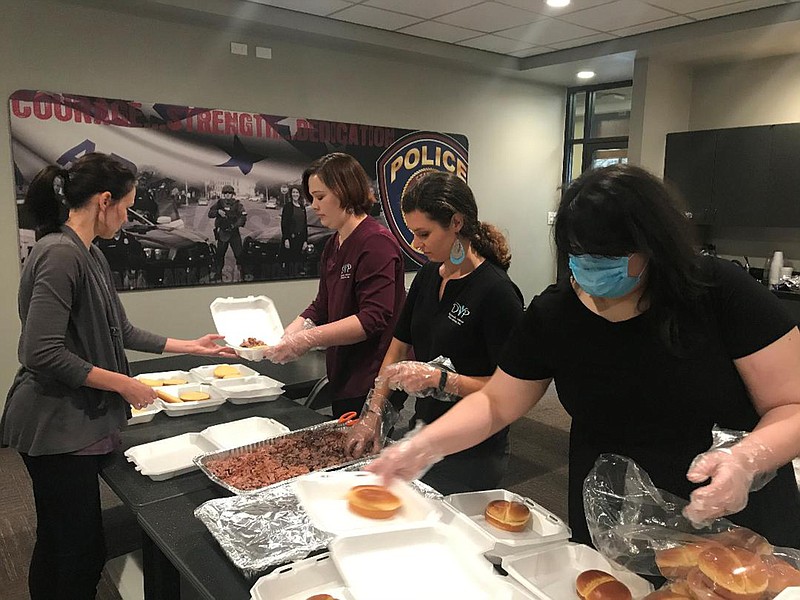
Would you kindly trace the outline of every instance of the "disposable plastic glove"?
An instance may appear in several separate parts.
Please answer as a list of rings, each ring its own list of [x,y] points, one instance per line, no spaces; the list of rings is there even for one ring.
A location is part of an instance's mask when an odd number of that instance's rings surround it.
[[[353,458],[359,458],[364,455],[378,452],[382,447],[387,435],[399,417],[397,411],[385,397],[371,390],[357,423],[348,429],[345,444],[345,451]]]
[[[418,423],[415,429],[406,434],[401,441],[384,449],[377,459],[365,467],[365,469],[379,475],[387,485],[396,478],[406,481],[410,481],[421,477],[436,463],[444,457],[433,446],[418,437],[419,432],[424,429],[424,424]]]
[[[314,327],[308,329],[304,329],[284,336],[276,345],[268,347],[265,351],[265,358],[277,364],[284,364],[296,360],[311,349],[321,346],[321,335],[318,328]]]
[[[442,374],[442,369],[436,367],[426,363],[415,361],[402,361],[389,365],[381,370],[380,376],[391,389],[399,390],[416,397],[437,396],[438,388]],[[458,373],[449,373],[445,393],[449,396],[458,396]]]
[[[772,452],[768,447],[746,440],[731,448],[714,449],[699,455],[693,460],[686,477],[695,484],[711,479],[710,483],[693,491],[690,496],[690,503],[683,509],[683,513],[697,528],[708,526],[717,518],[739,512],[747,505],[749,493],[761,488],[774,477],[774,472],[762,473],[762,466],[769,462]]]

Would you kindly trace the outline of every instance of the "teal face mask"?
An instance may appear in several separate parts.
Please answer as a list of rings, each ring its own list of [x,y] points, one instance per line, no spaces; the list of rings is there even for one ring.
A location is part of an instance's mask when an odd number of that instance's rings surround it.
[[[618,298],[626,295],[634,289],[640,280],[640,276],[633,277],[628,275],[629,256],[611,257],[595,256],[587,254],[577,255],[569,254],[569,266],[575,280],[584,291],[593,297],[610,298]]]

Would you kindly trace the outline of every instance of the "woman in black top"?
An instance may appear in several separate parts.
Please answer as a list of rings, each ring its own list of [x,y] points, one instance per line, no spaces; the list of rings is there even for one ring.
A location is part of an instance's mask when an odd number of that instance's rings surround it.
[[[376,389],[358,427],[352,429],[350,444],[354,455],[360,455],[368,442],[373,443],[378,427],[378,413],[383,407],[388,388],[397,389],[417,397],[413,422],[429,423],[441,417],[462,397],[481,388],[495,369],[505,341],[522,316],[523,308],[521,292],[506,274],[511,259],[505,239],[497,229],[477,220],[477,204],[469,187],[454,174],[433,172],[425,175],[402,199],[404,219],[415,236],[414,245],[430,259],[415,276],[376,383]],[[507,464],[507,428],[503,428],[482,443],[451,456],[428,474],[425,481],[444,493],[489,489],[498,485]],[[425,363],[441,356],[452,360],[455,374]],[[414,362],[406,360],[413,349]]]
[[[800,334],[777,300],[742,270],[723,260],[695,256],[687,237],[686,224],[660,180],[633,166],[615,166],[584,174],[566,189],[556,218],[555,239],[560,256],[569,260],[572,277],[551,286],[531,302],[520,327],[511,338],[492,381],[402,448],[387,450],[373,469],[382,474],[408,477],[435,458],[475,444],[526,413],[541,397],[553,379],[561,401],[573,418],[570,437],[569,520],[575,540],[590,543],[581,497],[582,482],[600,453],[610,452],[629,456],[643,466],[658,487],[692,500],[683,513],[697,525],[725,515],[782,546],[800,547],[800,496],[789,461],[800,453]],[[753,432],[729,451],[708,451],[713,425]],[[777,470],[776,478],[759,491],[748,494],[755,476]]]
[[[308,247],[307,216],[303,200],[301,198],[301,191],[294,186],[290,191],[291,201],[284,205],[281,215],[281,227],[284,261],[288,275],[293,276],[297,274],[302,264],[303,258],[302,253]]]

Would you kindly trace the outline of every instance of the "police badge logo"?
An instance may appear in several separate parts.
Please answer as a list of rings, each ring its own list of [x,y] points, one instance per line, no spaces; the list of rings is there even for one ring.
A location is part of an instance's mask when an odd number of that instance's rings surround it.
[[[417,131],[402,137],[397,140],[382,153],[377,162],[376,168],[379,198],[388,224],[407,256],[420,265],[427,263],[427,258],[412,247],[413,234],[409,229],[402,214],[401,201],[404,193],[424,174],[431,171],[441,171],[453,173],[467,182],[468,158],[466,137],[459,135],[464,144],[450,135],[426,131]]]

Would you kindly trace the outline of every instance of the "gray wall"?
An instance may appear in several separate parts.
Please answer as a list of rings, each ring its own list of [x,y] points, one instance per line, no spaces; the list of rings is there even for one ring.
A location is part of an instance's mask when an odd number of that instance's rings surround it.
[[[0,55],[5,58],[0,77],[0,97],[7,98],[14,90],[30,88],[136,100],[225,108],[411,128],[427,128],[466,134],[470,141],[470,182],[478,199],[482,220],[495,223],[508,234],[514,256],[511,273],[528,299],[552,281],[555,270],[545,213],[555,205],[562,157],[564,89],[432,65],[430,61],[387,58],[385,53],[371,55],[240,35],[234,32],[140,18],[96,9],[35,0],[5,0],[0,28]],[[308,302],[316,290],[316,281],[307,281],[125,293],[122,299],[131,320],[137,325],[175,337],[194,337],[212,329],[208,306],[215,297],[266,294],[275,300],[282,318],[288,323]],[[19,331],[16,297],[19,273],[10,143],[0,144],[0,178],[7,200],[0,209],[0,250],[3,288],[0,292],[0,319],[4,342],[0,347],[0,388],[8,385],[16,368],[16,343]],[[251,55],[245,58],[228,53],[231,40],[251,44]],[[273,61],[257,59],[251,56],[254,43],[273,47]],[[0,120],[0,136],[8,140],[8,109]]]

